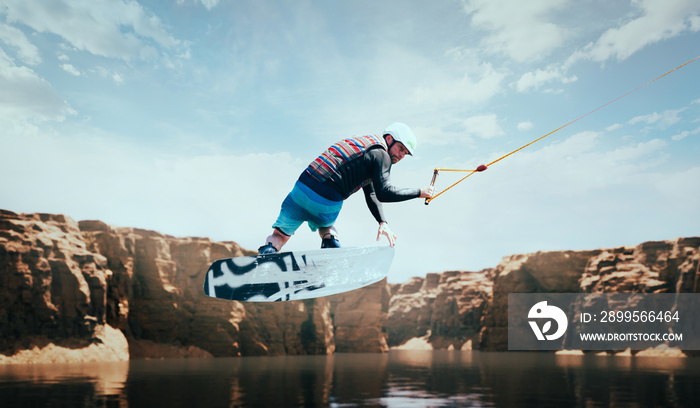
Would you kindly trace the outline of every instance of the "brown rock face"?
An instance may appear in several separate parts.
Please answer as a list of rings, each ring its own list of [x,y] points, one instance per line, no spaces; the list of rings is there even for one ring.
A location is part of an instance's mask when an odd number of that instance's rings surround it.
[[[700,258],[700,238],[682,238],[675,241],[648,242],[634,247],[626,247],[604,250],[597,256],[592,258],[586,268],[580,280],[581,291],[588,293],[610,292],[677,293],[696,293],[700,288],[700,277],[698,277],[698,262]]]
[[[488,304],[482,323],[480,346],[483,350],[507,351],[508,340],[507,323],[508,293],[616,293],[620,292],[651,293],[697,292],[700,287],[700,238],[681,238],[673,241],[649,242],[636,246],[595,251],[567,251],[545,252],[505,257],[497,268],[492,300]]]
[[[335,329],[335,336],[336,352],[384,352],[388,351],[386,327],[388,317],[389,299],[390,295],[387,286],[386,279],[361,289],[335,295],[329,297]]]
[[[79,223],[60,215],[36,214],[24,215],[0,210],[0,351],[8,357],[37,345],[69,343],[76,348],[99,340],[95,333],[96,328],[106,324],[119,329],[128,340],[131,357],[216,356],[331,353],[335,349],[329,299],[261,305],[240,303],[209,298],[202,293],[202,282],[208,266],[216,259],[252,254],[232,242],[215,243],[205,238],[176,238],[151,231],[129,228],[113,228],[99,221],[83,221]]]
[[[13,350],[26,348],[27,342],[34,338],[62,339],[73,338],[89,344],[97,325],[105,324],[107,267],[107,260],[104,256],[88,251],[77,223],[65,217],[42,214],[21,216],[5,211],[0,211],[0,331],[0,350]]]
[[[100,221],[75,221],[62,215],[21,214],[0,210],[0,363],[115,360],[135,358],[324,354],[338,352],[383,352],[417,338],[421,346],[462,349],[470,345],[484,350],[507,350],[507,293],[567,292],[574,293],[619,292],[700,292],[700,238],[682,238],[672,241],[649,242],[633,247],[588,251],[555,251],[505,257],[497,267],[479,272],[447,272],[414,279],[399,285],[388,285],[385,280],[362,289],[325,298],[271,304],[234,302],[205,297],[201,286],[208,266],[216,259],[253,254],[232,242],[213,242],[205,238],[178,238],[140,229],[112,227]]]
[[[436,296],[435,291],[436,285],[429,283],[439,278],[438,274],[429,274],[425,279],[415,277],[403,284],[395,285],[392,290],[392,295],[389,310],[390,320],[387,327],[388,337],[388,346],[393,347],[398,346],[414,338],[420,338],[427,335],[431,327],[431,321],[434,301]]]
[[[425,279],[415,278],[405,284],[397,285],[391,298],[387,328],[390,347],[398,346],[413,338],[426,337],[434,349],[461,349],[466,343],[478,344],[482,315],[487,304],[492,295],[493,270],[486,270],[481,272],[447,272],[440,274],[428,274]]]
[[[507,310],[509,293],[580,293],[579,280],[590,258],[597,255],[600,251],[557,251],[555,252],[538,252],[533,254],[506,256],[495,269],[496,276],[493,291],[493,296],[487,307],[482,324],[480,344],[481,349],[492,351],[499,350],[507,350],[508,336],[507,328],[508,318]]]
[[[237,355],[241,353],[237,322],[245,317],[245,308],[234,302],[218,302],[214,299],[206,299],[201,293],[201,282],[209,261],[216,256],[226,257],[246,254],[235,243],[213,243],[206,239],[192,238],[177,239],[151,231],[128,228],[113,228],[98,221],[84,221],[79,224],[87,247],[93,252],[102,254],[107,260],[107,266],[110,272],[106,313],[107,322],[123,331],[129,340],[132,357],[147,357],[139,353],[143,350],[155,350],[139,344],[148,342],[180,345],[184,347],[195,346],[207,351],[213,355]]]

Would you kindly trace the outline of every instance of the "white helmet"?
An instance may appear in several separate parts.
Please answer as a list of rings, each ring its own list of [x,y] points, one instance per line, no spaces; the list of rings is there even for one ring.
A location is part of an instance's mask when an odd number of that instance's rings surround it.
[[[388,134],[392,136],[394,140],[400,142],[405,146],[411,156],[416,149],[417,141],[416,137],[410,128],[405,124],[398,122],[396,122],[387,127],[384,132],[384,136]]]

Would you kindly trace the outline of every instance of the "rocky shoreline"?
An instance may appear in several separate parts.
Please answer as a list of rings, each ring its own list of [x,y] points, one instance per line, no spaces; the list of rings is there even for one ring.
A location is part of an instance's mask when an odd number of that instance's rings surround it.
[[[205,297],[201,289],[206,268],[216,259],[253,254],[233,242],[213,242],[206,238],[179,238],[137,228],[116,228],[99,221],[76,221],[59,214],[20,214],[0,209],[0,363],[22,363],[120,361],[137,358],[175,358],[233,356],[332,354],[336,352],[385,352],[394,347],[503,351],[507,349],[507,293],[520,292],[596,293],[601,292],[698,292],[700,288],[700,237],[682,238],[671,241],[649,242],[630,247],[584,251],[558,251],[508,256],[497,267],[475,272],[451,271],[414,279],[402,284],[389,284],[385,280],[362,289],[325,298],[270,304],[231,302]]]

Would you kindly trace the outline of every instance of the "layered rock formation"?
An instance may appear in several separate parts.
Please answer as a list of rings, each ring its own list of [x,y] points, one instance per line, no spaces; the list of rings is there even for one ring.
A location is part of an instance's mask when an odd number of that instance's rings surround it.
[[[340,343],[362,337],[365,351],[381,351],[386,349],[386,336],[383,332],[388,299],[380,297],[363,298],[361,307],[348,308],[337,302],[331,315],[331,298],[269,304],[231,302],[205,297],[202,291],[202,282],[208,266],[216,259],[253,254],[232,242],[213,242],[205,238],[177,238],[152,231],[129,228],[115,228],[98,221],[74,221],[66,216],[45,214],[18,214],[0,210],[0,352],[7,358],[28,350],[41,349],[50,344],[73,349],[104,341],[99,338],[106,325],[120,330],[110,333],[128,341],[129,351],[120,358],[302,354],[333,353],[336,347],[333,317],[341,323]],[[355,314],[365,306],[370,317],[354,324],[345,314]],[[383,318],[375,312],[383,310]]]
[[[465,272],[453,271],[440,274],[429,274],[424,278],[414,278],[405,284],[394,285],[391,298],[387,328],[389,336],[389,345],[393,347],[399,346],[414,338],[423,338],[434,349],[455,349],[470,348],[474,345],[478,345],[484,309],[492,296],[493,278],[493,269],[479,272]]]
[[[387,325],[390,294],[386,279],[361,289],[335,295],[329,297],[331,305],[331,314],[334,327],[334,338],[337,352],[384,352],[389,350],[388,342],[388,335],[385,329]]]
[[[93,341],[97,326],[106,325],[107,289],[107,259],[99,254],[88,251],[77,224],[63,216],[35,215],[27,217],[21,217],[3,211],[0,215],[0,264],[2,268],[0,281],[0,350],[27,348],[33,340],[48,339],[62,340],[67,339],[78,339],[86,343]]]
[[[700,238],[681,238],[673,241],[649,242],[635,246],[593,251],[567,251],[543,252],[505,257],[495,270],[493,296],[484,314],[480,343],[480,349],[498,351],[507,350],[508,340],[507,322],[508,293],[686,293],[690,292],[697,293],[700,289]]]
[[[492,298],[486,309],[482,323],[482,329],[480,341],[480,349],[495,351],[507,350],[508,340],[508,315],[507,310],[509,293],[580,293],[579,281],[591,257],[598,255],[600,251],[555,251],[516,255],[504,257],[500,264],[494,270],[495,279]]]
[[[0,210],[0,363],[64,361],[117,360],[136,358],[322,354],[337,352],[383,352],[392,347],[415,344],[436,349],[460,349],[507,350],[507,293],[563,292],[568,293],[623,292],[698,292],[700,288],[700,238],[683,238],[672,241],[648,242],[637,246],[590,251],[560,251],[508,256],[495,268],[477,272],[452,271],[415,278],[406,283],[390,285],[385,280],[362,289],[325,298],[269,304],[232,302],[205,297],[201,286],[208,266],[216,259],[253,254],[233,242],[213,242],[206,238],[178,238],[140,229],[112,227],[100,221],[74,221],[62,215],[21,214]]]

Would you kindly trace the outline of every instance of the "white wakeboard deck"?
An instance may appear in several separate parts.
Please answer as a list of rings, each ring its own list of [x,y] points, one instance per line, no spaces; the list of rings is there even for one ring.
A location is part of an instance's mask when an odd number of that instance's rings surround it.
[[[264,255],[223,259],[214,262],[207,272],[204,284],[204,293],[212,297],[230,300],[267,302],[306,299],[332,295],[360,288],[376,282],[386,277],[394,256],[394,248],[387,246],[375,246],[371,247],[355,247],[286,252]]]

